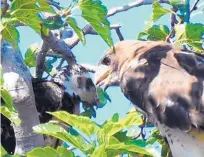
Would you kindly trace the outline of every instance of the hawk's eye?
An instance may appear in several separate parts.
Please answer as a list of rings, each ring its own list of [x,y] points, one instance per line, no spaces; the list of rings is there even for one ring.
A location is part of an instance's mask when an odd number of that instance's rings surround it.
[[[110,56],[109,58],[108,56],[104,58],[101,63],[108,66],[112,63],[111,62]]]

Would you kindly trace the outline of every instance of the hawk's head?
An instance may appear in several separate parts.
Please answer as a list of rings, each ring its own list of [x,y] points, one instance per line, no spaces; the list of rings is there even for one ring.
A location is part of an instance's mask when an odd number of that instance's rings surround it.
[[[147,61],[149,62],[150,58],[154,63],[153,59],[156,60],[162,60],[160,59],[166,57],[164,52],[169,50],[172,49],[172,45],[159,41],[153,41],[155,42],[147,41],[141,41],[127,40],[118,43],[114,46],[115,48],[115,52],[113,49],[109,49],[104,55],[99,62],[98,69],[95,75],[95,80],[96,84],[100,86],[104,86],[105,89],[109,87],[110,86],[116,86],[120,85],[120,79],[124,72],[127,70],[132,67],[139,67],[140,65],[144,65]],[[142,74],[137,74],[142,76],[143,78]]]
[[[123,66],[125,63],[130,61],[134,56],[133,57],[134,53],[132,47],[135,43],[135,41],[122,41],[114,46],[115,48],[115,52],[112,48],[105,52],[104,56],[101,58],[98,64],[98,69],[95,75],[95,82],[100,86],[104,86],[105,89],[109,87],[110,86],[117,86],[119,85],[119,81],[120,71]]]

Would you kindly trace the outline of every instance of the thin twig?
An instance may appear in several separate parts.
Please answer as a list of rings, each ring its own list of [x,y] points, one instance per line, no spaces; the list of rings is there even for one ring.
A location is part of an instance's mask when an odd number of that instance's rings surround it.
[[[118,13],[126,11],[133,8],[138,7],[142,5],[147,5],[151,4],[156,0],[137,0],[137,1],[130,3],[127,5],[116,7],[113,8],[108,11],[107,16],[108,17],[112,16]],[[160,3],[169,3],[169,0],[159,0]]]
[[[190,13],[191,13],[195,10],[197,9],[197,4],[198,4],[200,0],[195,0],[195,4],[194,2],[192,9],[191,7]]]
[[[175,14],[178,10],[178,8],[174,6],[173,6],[171,10],[175,13],[171,13],[171,29],[175,28],[174,27],[178,22],[176,18],[176,14]]]
[[[60,61],[60,62],[56,69],[59,70],[60,70],[65,60],[62,58]]]
[[[115,30],[117,35],[118,35],[120,41],[123,41],[124,39],[124,38],[120,30],[120,28],[116,28]]]
[[[79,42],[80,41],[79,37],[75,34],[72,38],[70,38],[69,42],[66,43],[69,45],[70,49],[71,49],[76,46]],[[98,35],[96,31],[88,24],[83,28],[83,31],[85,35],[89,34],[94,35]],[[110,28],[111,29],[116,29],[122,26],[118,24],[113,24],[115,25],[111,25]]]

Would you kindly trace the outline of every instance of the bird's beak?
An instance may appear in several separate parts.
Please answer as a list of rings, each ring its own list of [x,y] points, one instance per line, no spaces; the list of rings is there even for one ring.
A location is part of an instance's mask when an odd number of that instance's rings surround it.
[[[95,75],[95,82],[97,86],[102,87],[103,85],[104,90],[107,89],[110,83],[110,69],[106,66],[102,66],[104,67],[99,67],[96,72]]]

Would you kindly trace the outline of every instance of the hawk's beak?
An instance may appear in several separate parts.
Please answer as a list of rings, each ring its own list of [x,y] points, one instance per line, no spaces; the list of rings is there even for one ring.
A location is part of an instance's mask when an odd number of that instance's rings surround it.
[[[105,89],[107,89],[110,83],[110,71],[108,67],[101,67],[103,68],[99,68],[95,74],[95,81],[96,85],[100,87],[103,86],[105,91]]]

